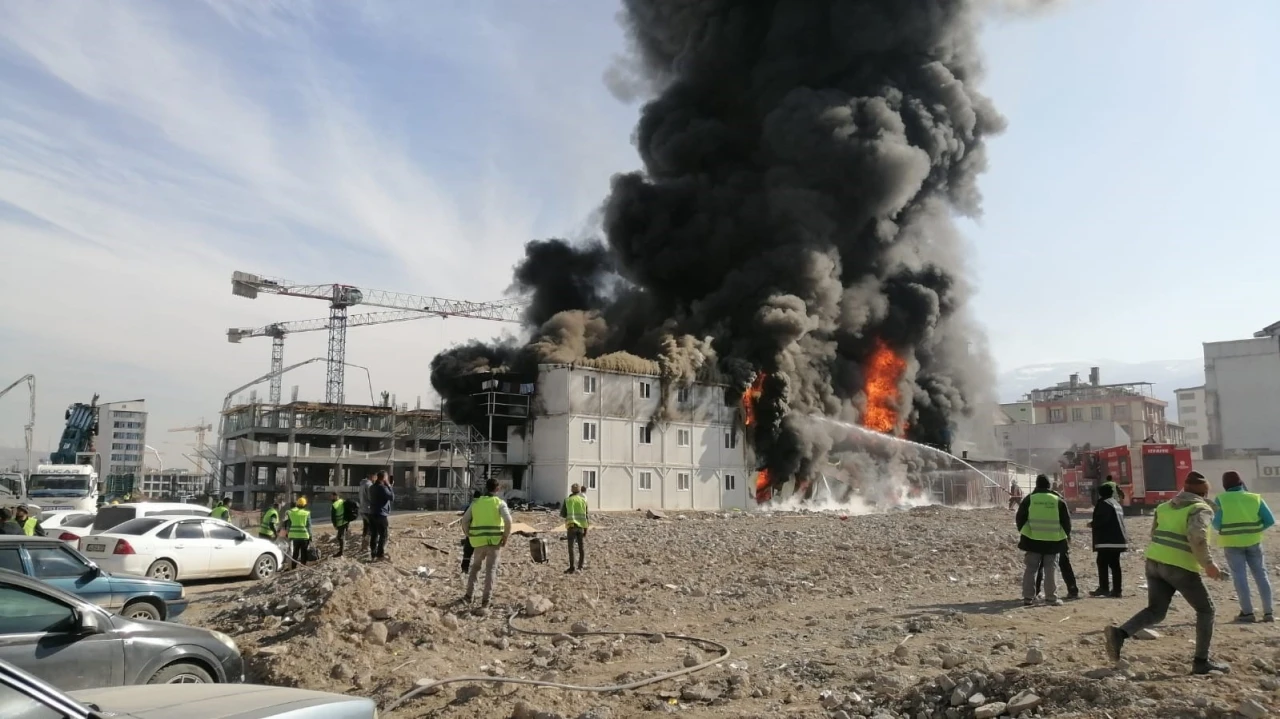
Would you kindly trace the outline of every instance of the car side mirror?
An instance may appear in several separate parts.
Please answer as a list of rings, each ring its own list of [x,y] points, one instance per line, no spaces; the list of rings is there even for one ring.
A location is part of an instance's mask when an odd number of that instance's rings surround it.
[[[77,612],[77,626],[80,633],[86,635],[100,634],[104,631],[100,624],[98,617],[94,612]]]
[[[90,562],[88,566],[89,566],[88,575],[95,577],[99,576],[103,573],[101,569],[96,563]]]
[[[235,540],[237,543],[245,541],[248,539],[248,536],[242,533],[237,536]]]

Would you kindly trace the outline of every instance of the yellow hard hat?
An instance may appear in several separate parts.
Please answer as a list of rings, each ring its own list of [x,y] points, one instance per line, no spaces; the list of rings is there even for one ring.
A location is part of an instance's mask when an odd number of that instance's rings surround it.
[[[305,507],[307,504],[307,499],[304,497],[299,497],[296,502],[297,506],[301,507]]]

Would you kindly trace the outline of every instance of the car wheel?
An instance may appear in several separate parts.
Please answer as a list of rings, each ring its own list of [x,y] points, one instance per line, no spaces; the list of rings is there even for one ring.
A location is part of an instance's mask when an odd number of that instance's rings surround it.
[[[163,619],[159,610],[155,605],[148,601],[143,600],[139,600],[125,606],[121,613],[125,618],[136,620],[143,620],[160,621]]]
[[[262,554],[255,562],[251,574],[252,578],[260,580],[266,579],[275,574],[278,568],[278,563],[274,556],[267,554]]]
[[[164,667],[157,672],[148,680],[147,684],[214,683],[213,677],[203,668],[195,664],[186,662],[178,662]]]
[[[177,574],[176,566],[171,561],[162,559],[154,562],[149,568],[146,575],[151,578],[170,581],[175,581]]]

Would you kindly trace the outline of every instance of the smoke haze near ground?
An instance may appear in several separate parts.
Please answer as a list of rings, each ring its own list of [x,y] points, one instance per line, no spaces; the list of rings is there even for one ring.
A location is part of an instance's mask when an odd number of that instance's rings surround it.
[[[658,94],[643,106],[634,139],[645,170],[615,176],[603,209],[604,242],[532,241],[515,269],[513,290],[530,296],[529,343],[455,347],[432,360],[432,381],[458,420],[471,421],[474,412],[460,396],[466,373],[499,368],[529,372],[540,362],[567,362],[607,356],[624,367],[658,367],[664,390],[711,370],[741,394],[759,370],[768,373],[749,440],[775,485],[818,478],[834,440],[806,418],[815,414],[857,423],[866,408],[864,365],[878,340],[907,360],[900,387],[899,428],[916,441],[948,446],[957,421],[992,401],[990,365],[982,333],[968,314],[963,245],[951,218],[980,214],[977,178],[986,167],[985,139],[1003,129],[1005,121],[976,86],[982,75],[977,43],[979,12],[992,4],[986,0],[834,0],[806,2],[756,0],[624,0],[622,17],[635,53],[624,69],[610,69],[610,87],[624,97],[647,89]]]

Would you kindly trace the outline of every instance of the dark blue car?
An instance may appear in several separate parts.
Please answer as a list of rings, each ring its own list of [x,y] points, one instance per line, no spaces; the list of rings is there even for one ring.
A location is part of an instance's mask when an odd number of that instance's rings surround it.
[[[0,568],[33,577],[129,619],[156,620],[173,620],[188,607],[183,586],[176,582],[137,576],[111,574],[99,568],[66,543],[51,537],[0,535]]]

